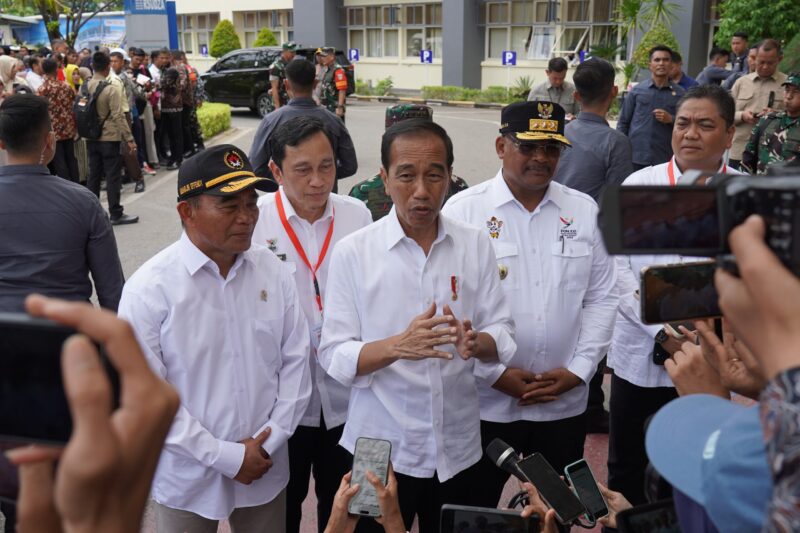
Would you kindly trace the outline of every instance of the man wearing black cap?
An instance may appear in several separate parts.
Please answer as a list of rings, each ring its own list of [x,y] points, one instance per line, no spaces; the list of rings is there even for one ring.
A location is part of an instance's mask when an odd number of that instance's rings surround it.
[[[244,153],[233,145],[219,145],[185,161],[178,175],[178,211],[185,231],[179,240],[146,262],[125,285],[118,313],[134,327],[150,366],[173,385],[181,396],[181,406],[168,436],[152,489],[157,529],[163,533],[216,532],[218,520],[229,519],[235,532],[285,531],[285,490],[289,475],[288,441],[303,414],[310,396],[309,333],[292,276],[276,256],[265,247],[250,243],[258,215],[256,190],[276,191],[276,183],[256,176]]]
[[[276,110],[289,102],[289,95],[285,84],[286,76],[286,66],[295,58],[297,45],[294,41],[283,43],[281,55],[271,64],[269,71],[269,78],[271,86],[271,93],[274,109]]]
[[[345,104],[346,100],[346,92],[348,84],[346,74],[342,66],[335,62],[335,48],[331,47],[317,48],[316,54],[322,66],[321,81],[321,104],[334,113],[344,121],[346,108]]]
[[[545,100],[511,104],[502,110],[500,135],[494,145],[503,167],[494,178],[455,195],[446,205],[443,214],[481,228],[497,255],[497,272],[517,325],[517,349],[510,362],[496,364],[495,380],[478,380],[481,415],[481,438],[484,449],[494,438],[500,438],[525,455],[541,452],[557,471],[583,457],[589,382],[610,344],[618,300],[615,290],[616,276],[613,260],[607,254],[597,228],[597,204],[587,195],[552,181],[561,153],[571,145],[564,135],[565,111],[557,104]],[[481,495],[479,505],[495,508],[509,475],[484,458],[470,487]]]

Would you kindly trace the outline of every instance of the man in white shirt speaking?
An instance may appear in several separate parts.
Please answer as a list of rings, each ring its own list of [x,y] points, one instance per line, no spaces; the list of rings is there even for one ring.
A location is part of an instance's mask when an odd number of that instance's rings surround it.
[[[359,436],[390,440],[402,516],[408,530],[417,515],[421,533],[438,532],[440,507],[444,503],[472,505],[474,487],[468,485],[468,471],[481,457],[476,376],[487,377],[495,361],[508,362],[516,349],[510,310],[505,301],[491,244],[475,229],[439,214],[450,180],[453,162],[453,144],[444,129],[429,120],[413,119],[395,124],[384,133],[381,146],[381,175],[394,206],[387,216],[341,240],[333,251],[325,295],[325,312],[319,356],[323,368],[340,383],[352,387],[349,412],[341,443],[351,453]]]
[[[219,519],[229,519],[234,533],[285,531],[285,490],[289,476],[288,441],[304,413],[310,397],[309,331],[291,274],[269,248],[250,244],[258,213],[256,190],[276,191],[276,183],[255,176],[243,151],[231,145],[218,145],[184,162],[178,174],[178,212],[185,230],[180,239],[145,263],[125,285],[118,313],[132,324],[150,366],[178,390],[182,403],[166,441],[152,488],[157,529],[161,533],[216,532]]]
[[[564,135],[565,111],[557,104],[545,100],[510,104],[502,110],[500,134],[494,146],[503,166],[494,178],[455,195],[446,205],[442,213],[482,229],[483,238],[491,242],[497,255],[497,274],[515,319],[517,351],[496,382],[479,380],[482,446],[499,437],[523,455],[539,452],[561,473],[565,466],[583,457],[589,383],[610,344],[618,300],[615,289],[616,277],[613,259],[608,256],[597,227],[597,205],[590,196],[552,181],[561,153],[571,145]],[[471,485],[481,496],[480,506],[495,508],[509,475],[484,458]]]
[[[648,462],[645,451],[644,428],[646,420],[678,395],[664,367],[653,362],[653,351],[666,351],[670,356],[679,349],[681,342],[669,336],[660,325],[646,325],[641,321],[638,294],[641,269],[647,266],[697,261],[701,258],[670,255],[616,256],[620,302],[611,349],[608,355],[608,366],[614,370],[611,383],[609,451],[608,464],[610,489],[623,493],[633,505],[645,503],[644,486],[644,472]],[[722,87],[705,85],[690,88],[678,103],[671,140],[674,156],[666,163],[645,168],[633,173],[624,181],[623,185],[676,185],[685,171],[698,170],[710,173],[740,173],[723,163],[724,152],[731,147],[735,129],[734,122],[735,102]]]
[[[316,360],[325,305],[324,296],[331,254],[336,243],[349,234],[371,223],[371,213],[360,200],[331,193],[336,179],[336,161],[331,134],[320,119],[312,116],[300,116],[282,123],[270,135],[270,170],[281,186],[278,192],[262,196],[258,202],[260,213],[253,237],[253,244],[266,245],[276,253],[294,275],[302,308],[310,326],[312,393],[310,403],[293,436],[289,439],[290,477],[287,493],[287,532],[292,533],[299,531],[302,503],[308,494],[309,476],[313,470],[317,500],[317,525],[320,533],[325,529],[342,476],[351,468],[351,457],[345,449],[338,445],[347,416],[350,389],[327,375]]]

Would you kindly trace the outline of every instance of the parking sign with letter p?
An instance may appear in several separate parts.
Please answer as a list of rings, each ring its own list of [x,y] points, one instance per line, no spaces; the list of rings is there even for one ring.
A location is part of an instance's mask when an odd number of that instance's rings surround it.
[[[348,59],[352,62],[359,61],[360,57],[360,54],[359,49],[355,48],[350,48],[348,51]]]
[[[515,66],[517,59],[517,55],[516,51],[502,51],[502,65],[507,66]]]
[[[420,57],[421,63],[427,63],[431,64],[433,59],[433,51],[431,50],[421,50],[420,53]]]

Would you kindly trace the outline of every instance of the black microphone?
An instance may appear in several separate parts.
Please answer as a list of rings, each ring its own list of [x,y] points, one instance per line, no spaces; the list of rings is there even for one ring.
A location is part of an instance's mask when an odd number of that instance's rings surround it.
[[[531,482],[518,466],[519,460],[519,454],[509,445],[499,438],[496,438],[490,442],[485,451],[488,458],[498,467],[519,479],[523,482]]]

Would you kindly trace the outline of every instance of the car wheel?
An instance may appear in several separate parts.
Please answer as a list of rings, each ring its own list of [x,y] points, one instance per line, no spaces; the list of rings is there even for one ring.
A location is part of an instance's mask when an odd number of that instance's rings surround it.
[[[263,118],[269,113],[274,110],[274,105],[270,96],[266,91],[257,97],[256,104],[256,110],[259,115]]]

